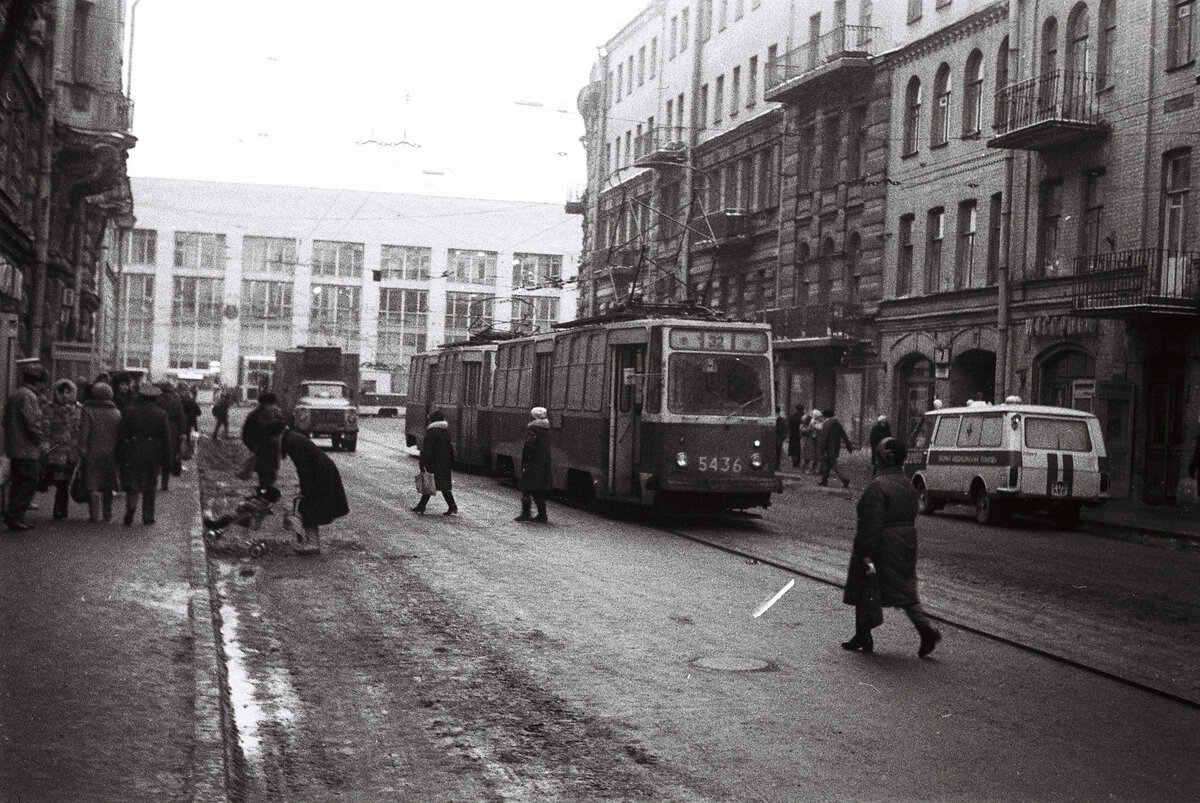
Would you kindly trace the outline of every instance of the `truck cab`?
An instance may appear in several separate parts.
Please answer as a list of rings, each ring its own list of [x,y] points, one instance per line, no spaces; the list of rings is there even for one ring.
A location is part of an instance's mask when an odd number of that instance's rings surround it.
[[[355,397],[359,368],[358,355],[345,353],[335,347],[302,347],[277,351],[274,377],[276,394],[290,428],[311,438],[330,438],[332,448],[355,452],[357,447],[358,413]]]

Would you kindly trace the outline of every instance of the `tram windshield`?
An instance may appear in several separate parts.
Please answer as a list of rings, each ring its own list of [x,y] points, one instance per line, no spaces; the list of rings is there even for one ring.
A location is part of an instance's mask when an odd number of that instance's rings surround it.
[[[670,355],[668,363],[668,410],[676,414],[765,416],[770,414],[771,364],[765,355],[737,354],[675,353]]]

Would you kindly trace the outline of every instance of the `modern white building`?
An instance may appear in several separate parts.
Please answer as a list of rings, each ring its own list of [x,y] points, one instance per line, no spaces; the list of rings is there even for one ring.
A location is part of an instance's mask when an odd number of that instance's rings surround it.
[[[360,354],[366,390],[406,392],[408,358],[415,353],[486,330],[533,332],[574,316],[581,219],[555,204],[148,178],[131,179],[137,225],[125,234],[119,262],[118,365],[149,371],[151,376],[218,381],[252,396],[272,370],[275,350],[300,345],[335,345]]]

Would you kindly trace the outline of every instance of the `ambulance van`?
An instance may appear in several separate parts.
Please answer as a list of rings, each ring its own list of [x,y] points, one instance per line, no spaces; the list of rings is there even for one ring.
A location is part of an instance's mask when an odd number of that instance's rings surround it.
[[[977,522],[992,523],[1014,513],[1036,510],[1050,510],[1060,528],[1069,529],[1077,525],[1082,505],[1096,506],[1108,499],[1109,483],[1108,461],[1099,422],[1093,414],[1068,408],[1022,404],[1018,397],[1009,397],[1003,404],[971,403],[964,407],[936,409],[927,413],[911,439],[905,469],[919,495],[921,513],[932,514],[947,504],[973,504]]]

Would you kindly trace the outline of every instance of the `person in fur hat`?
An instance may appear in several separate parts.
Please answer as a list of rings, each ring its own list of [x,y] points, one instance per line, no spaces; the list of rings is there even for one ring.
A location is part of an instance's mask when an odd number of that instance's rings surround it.
[[[544,407],[535,407],[530,410],[531,419],[527,426],[527,433],[522,452],[522,461],[520,475],[518,479],[518,488],[522,493],[522,510],[514,521],[525,522],[530,521],[544,523],[548,522],[545,500],[547,493],[553,489],[551,474],[551,448],[550,427],[547,411]],[[536,517],[531,515],[534,503],[538,511]]]
[[[442,411],[434,409],[429,416],[429,421],[421,448],[419,462],[420,469],[434,474],[436,490],[440,491],[447,504],[447,509],[442,515],[449,516],[457,515],[458,511],[452,491],[452,478],[453,448],[449,431],[449,426]],[[423,515],[431,495],[422,495],[417,505],[410,510]]]

